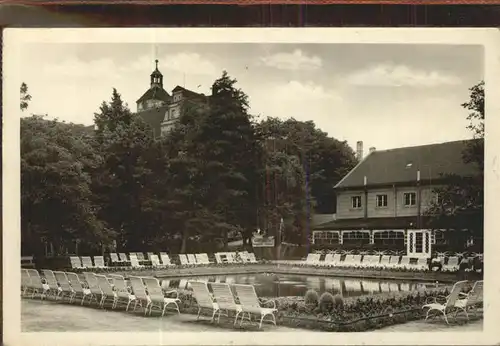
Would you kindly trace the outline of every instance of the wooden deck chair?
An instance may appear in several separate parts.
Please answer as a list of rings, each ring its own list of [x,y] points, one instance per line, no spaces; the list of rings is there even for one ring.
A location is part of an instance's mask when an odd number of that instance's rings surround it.
[[[150,259],[152,266],[152,267],[157,268],[163,268],[167,266],[162,264],[161,265],[158,255],[154,254],[152,254],[150,255]]]
[[[393,283],[389,283],[389,288],[390,292],[398,292],[400,291],[399,284],[397,283],[391,282]]]
[[[31,287],[31,280],[28,272],[27,269],[21,269],[21,292],[23,296],[26,294]]]
[[[195,254],[196,260],[198,264],[204,265],[208,264],[204,256],[202,255],[204,254]]]
[[[61,287],[59,287],[58,283],[53,271],[52,270],[44,269],[42,272],[45,279],[45,283],[49,286],[49,290],[48,293],[52,293],[56,299],[62,291]]]
[[[43,282],[41,276],[40,278],[39,272],[35,269],[27,269],[28,274],[30,278],[30,287],[32,291],[32,295],[31,298],[35,298],[34,297],[36,293],[40,293],[41,295],[41,299],[43,300],[45,296],[50,289],[49,285]]]
[[[380,284],[379,282],[369,281],[363,281],[362,283],[363,291],[371,293],[375,293],[380,292]]]
[[[464,281],[459,281],[454,284],[449,295],[446,297],[434,297],[434,303],[425,304],[421,309],[427,309],[426,320],[427,320],[431,311],[437,311],[443,314],[445,320],[447,324],[449,324],[447,316],[447,311],[454,309],[460,293],[464,287],[468,283],[465,279]],[[443,303],[439,303],[437,300],[441,298],[445,301]]]
[[[410,268],[410,257],[408,256],[402,256],[401,259],[400,264],[399,264],[395,267],[402,269],[406,269]]]
[[[104,257],[102,256],[94,256],[94,264],[95,268],[102,269],[106,269],[108,268],[105,263]]]
[[[66,272],[66,275],[75,293],[74,294],[72,298],[76,298],[77,296],[81,296],[81,304],[79,305],[83,305],[85,298],[89,297],[90,299],[91,293],[90,289],[86,288],[85,288],[78,275],[78,274],[71,272]],[[70,304],[72,301],[72,299],[70,299]]]
[[[72,268],[80,270],[85,268],[82,264],[80,257],[76,256],[70,256],[70,263]]]
[[[54,274],[60,287],[61,287],[61,294],[56,299],[56,301],[59,297],[62,298],[66,295],[67,295],[71,303],[73,300],[74,296],[76,293],[71,285],[67,276],[65,272],[59,271],[54,271]]]
[[[459,267],[459,260],[458,256],[452,256],[448,258],[448,260],[447,264],[443,265],[442,270],[444,271],[451,272],[458,271]]]
[[[120,253],[118,254],[119,256],[120,261],[124,263],[128,263],[130,262],[126,254],[127,253]]]
[[[333,258],[333,254],[329,253],[330,254],[326,254],[325,257],[324,261],[323,261],[319,264],[322,266],[328,267],[332,266]]]
[[[249,260],[248,254],[245,250],[245,252],[240,252],[238,253],[239,257],[239,262],[243,264],[251,262]]]
[[[94,265],[93,264],[90,256],[82,256],[81,258],[82,266],[86,269],[95,269]]]
[[[194,265],[194,266],[198,265],[196,258],[197,257],[193,254],[188,254],[186,255],[188,260],[188,261],[190,265]]]
[[[151,277],[144,277],[143,280],[144,283],[148,292],[149,302],[148,300],[149,310],[149,314],[151,315],[153,307],[157,307],[158,309],[162,311],[162,317],[164,316],[165,312],[169,305],[175,306],[175,310],[180,314],[180,312],[178,304],[180,301],[177,290],[172,290],[164,292],[157,278]],[[167,294],[172,294],[175,293],[175,298],[164,296]]]
[[[137,269],[145,268],[145,266],[139,263],[139,261],[136,255],[132,253],[130,253],[130,261],[132,268]]]
[[[135,253],[137,258],[139,262],[143,262],[146,261],[146,260],[143,253],[141,252],[137,252]]]
[[[127,312],[129,308],[131,303],[136,301],[136,297],[131,293],[131,289],[128,287],[127,283],[122,275],[114,274],[110,274],[108,277],[112,279],[113,286],[117,296],[118,296],[117,304],[122,300],[127,301],[126,310]]]
[[[458,299],[455,304],[455,308],[457,308],[457,313],[462,311],[466,314],[466,318],[469,319],[467,311],[469,309],[474,309],[474,315],[476,315],[477,309],[478,304],[482,303],[483,299],[483,280],[477,280],[474,284],[471,290],[467,293],[460,292]]]
[[[208,288],[207,282],[201,281],[190,281],[189,283],[198,306],[198,310],[197,319],[198,320],[203,309],[208,309],[212,311],[211,322],[213,322],[216,314],[219,310],[219,305],[215,302],[213,297]]]
[[[152,252],[147,252],[146,255],[147,260],[151,261],[151,256],[155,254]]]
[[[184,254],[179,254],[179,258],[180,262],[181,265],[186,266],[190,265],[190,264],[186,255]]]
[[[380,261],[381,262],[376,265],[380,268],[388,268],[390,261],[390,257],[392,256],[387,255],[383,255],[380,260]]]
[[[226,311],[225,316],[229,316],[229,311],[235,312],[235,318],[234,323],[235,325],[239,316],[242,311],[241,305],[236,304],[233,294],[229,285],[225,283],[211,283],[211,285],[215,301],[219,306],[217,322],[219,323],[222,310]]]
[[[112,299],[112,310],[116,307],[118,299],[118,294],[114,291],[113,287],[108,279],[105,275],[97,274],[95,275],[102,293],[101,298],[99,302],[99,306],[104,309],[104,304],[106,300],[111,299]]]
[[[362,255],[356,254],[358,255],[353,255],[352,262],[353,260],[353,264],[351,264],[355,267],[361,267],[361,263]]]
[[[390,258],[389,265],[388,263],[387,268],[397,268],[399,264],[400,256],[394,255],[393,254]]]
[[[100,303],[103,294],[96,276],[95,273],[89,272],[84,272],[83,274],[85,279],[87,283],[87,285],[91,293],[89,304],[92,302],[92,299],[95,299],[97,303]]]
[[[261,328],[264,320],[266,316],[271,316],[272,322],[276,327],[276,319],[274,314],[277,312],[276,304],[274,300],[270,300],[264,303],[265,304],[271,302],[273,303],[273,307],[269,308],[261,307],[258,297],[256,293],[253,285],[244,285],[236,284],[234,286],[242,311],[242,315],[240,325],[242,325],[245,315],[248,314],[248,319],[251,320],[251,314],[255,314],[260,315],[259,329]]]
[[[347,254],[345,258],[341,265],[341,266],[346,267],[350,267],[354,266],[354,255],[350,254]]]
[[[120,265],[124,262],[119,258],[117,253],[110,253],[110,257],[112,265],[113,264],[120,264]]]
[[[219,264],[223,264],[224,262],[220,253],[216,253],[214,254],[216,261],[216,263]]]
[[[170,258],[168,254],[164,252],[160,252],[160,257],[161,261],[164,266],[174,266],[174,264],[172,264]]]
[[[380,265],[380,256],[378,255],[365,255],[363,261],[364,264],[365,262],[365,266],[369,268],[378,268]]]
[[[428,263],[428,259],[424,257],[421,257],[420,259],[419,257],[417,262],[413,267],[417,270],[422,270],[420,271],[428,270],[429,266]]]

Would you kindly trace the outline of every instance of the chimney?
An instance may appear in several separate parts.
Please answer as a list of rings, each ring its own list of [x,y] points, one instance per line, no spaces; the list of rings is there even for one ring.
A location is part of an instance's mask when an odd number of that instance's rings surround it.
[[[370,147],[369,149],[369,153],[372,153],[376,151],[376,148],[374,147]]]
[[[362,141],[358,141],[357,143],[356,154],[358,160],[361,161],[363,158],[363,143]]]

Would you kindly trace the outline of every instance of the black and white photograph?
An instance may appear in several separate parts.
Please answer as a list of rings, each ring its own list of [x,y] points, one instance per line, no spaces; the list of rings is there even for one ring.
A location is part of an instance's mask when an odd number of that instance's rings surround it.
[[[498,185],[495,138],[496,86],[491,74],[498,69],[498,32],[487,30],[378,30],[321,29],[322,37],[303,30],[227,30],[133,29],[12,29],[5,32],[4,95],[9,111],[4,111],[4,165],[4,284],[11,286],[9,296],[16,331],[37,343],[37,334],[106,333],[104,339],[91,339],[94,344],[119,344],[135,341],[133,333],[148,333],[153,343],[183,343],[172,335],[188,335],[196,343],[294,343],[320,343],[379,342],[399,334],[401,343],[492,342],[497,296],[494,261],[498,262],[494,199],[487,191]],[[67,343],[91,342],[72,337]]]

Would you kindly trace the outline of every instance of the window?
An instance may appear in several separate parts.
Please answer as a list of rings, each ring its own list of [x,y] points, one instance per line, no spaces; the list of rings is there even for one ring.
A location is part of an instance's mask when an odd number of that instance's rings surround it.
[[[416,194],[415,192],[411,192],[409,193],[404,193],[403,198],[403,202],[404,206],[415,206],[416,204]]]
[[[382,195],[376,195],[376,206],[379,208],[387,207],[388,203],[388,199],[386,194]]]
[[[352,208],[355,209],[360,209],[361,207],[361,196],[354,196],[351,198]]]
[[[405,232],[403,231],[394,231],[390,230],[392,231],[375,231],[374,234],[374,244],[379,245],[391,245],[400,248],[404,248],[405,238]]]
[[[439,193],[435,192],[434,195],[434,200],[435,204],[439,205],[442,204],[442,199],[440,197]]]
[[[370,233],[367,231],[344,231],[342,235],[343,243],[344,244],[359,245],[363,245],[370,244]]]
[[[339,232],[337,231],[317,231],[313,233],[313,242],[315,245],[330,244],[338,244],[339,242]]]

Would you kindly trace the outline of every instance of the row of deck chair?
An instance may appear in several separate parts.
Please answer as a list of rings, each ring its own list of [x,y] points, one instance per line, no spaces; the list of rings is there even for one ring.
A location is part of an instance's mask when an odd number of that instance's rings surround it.
[[[323,261],[320,260],[322,254],[316,254],[310,253],[302,264],[324,267],[338,267],[361,268],[371,269],[375,268],[384,269],[396,269],[417,270],[421,271],[429,269],[427,258],[419,258],[416,263],[412,263],[410,256],[395,256],[385,255],[381,256],[377,255],[346,255],[344,260],[341,260],[342,254],[327,254]],[[449,257],[447,263],[443,264],[442,271],[451,271],[449,272],[457,271],[459,267],[459,261],[458,257]]]
[[[100,308],[104,308],[105,301],[111,301],[111,308],[115,309],[119,304],[126,304],[126,311],[128,311],[131,304],[134,303],[134,312],[138,306],[145,308],[143,313],[151,315],[153,307],[159,309],[164,315],[168,307],[172,305],[175,310],[180,313],[178,304],[179,300],[177,291],[173,290],[164,292],[160,282],[155,277],[141,277],[133,276],[129,277],[130,286],[122,275],[111,275],[107,276],[89,272],[83,273],[86,280],[81,280],[77,273],[69,272],[42,270],[43,279],[36,269],[22,269],[22,295],[26,297],[30,292],[33,299],[39,293],[42,300],[46,297],[54,297],[56,301],[61,299],[68,298],[70,303],[79,298],[82,306],[87,298],[90,305],[94,300]],[[175,297],[166,297],[166,295],[175,294]]]
[[[477,314],[477,308],[483,301],[483,280],[476,281],[470,291],[466,293],[463,292],[464,287],[470,282],[466,281],[459,281],[454,284],[448,296],[444,297],[437,297],[429,298],[434,301],[427,302],[421,309],[427,309],[426,320],[427,320],[432,312],[437,312],[437,314],[442,314],[447,324],[449,324],[448,315],[450,312],[455,311],[455,318],[460,311],[464,312],[467,319],[469,319],[468,310],[474,309],[474,314]]]
[[[274,303],[272,307],[262,307],[253,285],[249,285],[235,284],[231,286],[234,288],[235,295],[230,285],[226,283],[215,283],[203,281],[190,281],[189,283],[198,306],[198,320],[203,309],[212,311],[212,323],[217,315],[217,322],[219,322],[221,313],[228,317],[230,312],[235,313],[234,326],[237,322],[239,317],[241,316],[240,326],[243,324],[244,319],[251,321],[252,314],[256,315],[260,317],[259,328],[261,328],[266,317],[271,317],[270,321],[276,326],[276,318],[274,314],[277,312],[275,301],[270,300],[263,303],[264,304]],[[210,285],[212,292],[208,289]]]
[[[215,253],[215,258],[217,263],[220,264],[246,263],[254,264],[259,262],[256,260],[255,253],[250,253],[247,251],[240,252],[221,252]]]

